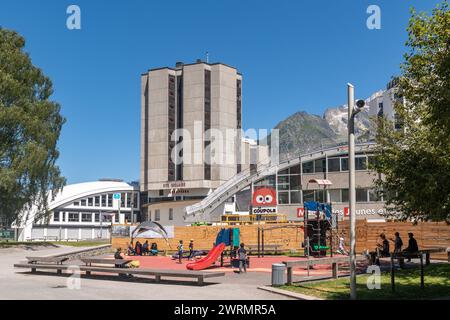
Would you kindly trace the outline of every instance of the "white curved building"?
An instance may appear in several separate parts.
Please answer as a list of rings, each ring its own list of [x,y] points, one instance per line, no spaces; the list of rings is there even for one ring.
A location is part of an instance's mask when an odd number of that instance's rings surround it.
[[[32,208],[29,212],[25,212],[23,220],[20,226],[16,226],[19,241],[40,240],[76,240],[109,238],[109,231],[111,223],[134,222],[140,220],[139,205],[139,187],[117,180],[101,180],[98,181],[74,184],[65,186],[49,204],[50,215],[41,219],[36,218],[36,208]],[[114,200],[114,194],[120,194],[120,200]]]

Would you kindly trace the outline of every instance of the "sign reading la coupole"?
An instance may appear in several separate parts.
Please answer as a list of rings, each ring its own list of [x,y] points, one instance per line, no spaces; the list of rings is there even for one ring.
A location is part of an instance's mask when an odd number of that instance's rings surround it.
[[[267,187],[263,187],[255,190],[253,194],[252,201],[252,214],[275,214],[277,211],[277,201],[276,192],[273,188]]]

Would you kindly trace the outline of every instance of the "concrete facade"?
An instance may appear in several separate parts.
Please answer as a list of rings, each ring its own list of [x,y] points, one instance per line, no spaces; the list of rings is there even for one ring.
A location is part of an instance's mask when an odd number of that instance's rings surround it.
[[[199,60],[192,64],[177,63],[175,68],[167,67],[149,70],[141,76],[141,159],[140,187],[143,202],[142,211],[144,216],[154,210],[166,210],[166,202],[174,201],[173,208],[177,213],[177,220],[182,216],[178,214],[178,206],[182,206],[180,201],[200,200],[210,192],[248,166],[240,165],[238,160],[251,158],[245,154],[246,145],[241,143],[240,131],[242,122],[242,77],[235,68],[221,63],[210,64]],[[229,135],[232,131],[236,135]]]

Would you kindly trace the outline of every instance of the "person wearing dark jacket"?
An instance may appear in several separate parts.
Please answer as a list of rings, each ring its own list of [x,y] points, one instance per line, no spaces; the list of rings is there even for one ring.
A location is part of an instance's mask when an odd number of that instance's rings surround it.
[[[418,245],[416,239],[414,238],[414,234],[410,232],[411,233],[408,233],[409,238],[408,245],[408,246],[404,251],[411,254],[411,253],[415,253],[419,251]],[[408,258],[408,262],[412,261],[411,260],[411,258]]]
[[[241,243],[237,253],[239,261],[239,273],[242,273],[242,267],[243,269],[245,274],[247,271],[247,252],[244,247],[244,243]]]

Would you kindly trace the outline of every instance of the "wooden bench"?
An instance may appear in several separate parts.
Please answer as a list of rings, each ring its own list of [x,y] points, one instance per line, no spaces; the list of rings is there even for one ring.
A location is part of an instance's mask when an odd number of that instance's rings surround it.
[[[264,253],[269,252],[273,252],[276,254],[277,254],[281,245],[275,244],[265,244],[264,247],[261,243],[260,248],[261,252],[264,251]],[[252,254],[253,251],[258,251],[258,245],[256,244],[246,245],[249,251],[249,254]]]
[[[52,263],[61,264],[70,259],[67,257],[26,257],[26,260],[27,258],[29,264],[46,263]]]
[[[437,248],[432,248],[422,249],[417,252],[409,252],[403,251],[395,253],[393,251],[390,256],[391,257],[380,257],[380,259],[385,258],[392,258],[398,260],[400,267],[402,267],[403,269],[404,263],[404,258],[408,259],[419,258],[423,255],[425,256],[425,263],[427,266],[430,265],[430,255],[433,253],[439,253],[444,252],[449,249],[447,249],[444,247],[435,247]],[[372,252],[369,254],[373,255],[376,252]],[[371,261],[372,265],[375,261]],[[449,256],[450,258],[450,254],[449,252]]]
[[[119,265],[117,266],[126,267],[124,266],[132,261],[133,260],[123,259],[115,259],[95,258],[81,258],[80,260],[87,266],[92,266],[92,264],[115,265],[114,266]]]
[[[193,278],[197,279],[197,285],[204,285],[204,279],[225,276],[225,272],[206,272],[182,270],[167,270],[145,269],[118,268],[104,267],[81,266],[59,265],[50,264],[52,265],[37,264],[33,265],[29,264],[14,264],[14,268],[31,268],[31,272],[36,272],[37,269],[42,270],[56,270],[59,275],[66,270],[75,270],[84,271],[86,275],[92,275],[93,272],[99,273],[126,274],[138,275],[153,276],[155,277],[155,282],[159,283],[162,277],[167,278]]]
[[[350,263],[350,256],[341,256],[337,257],[316,258],[299,260],[285,261],[281,262],[286,265],[287,269],[287,285],[292,285],[293,273],[293,267],[299,267],[303,266],[307,267],[308,273],[311,266],[323,264],[331,264],[332,268],[332,277],[337,279],[338,275],[338,263]],[[368,259],[365,255],[360,255],[356,257],[356,261],[367,261]]]

